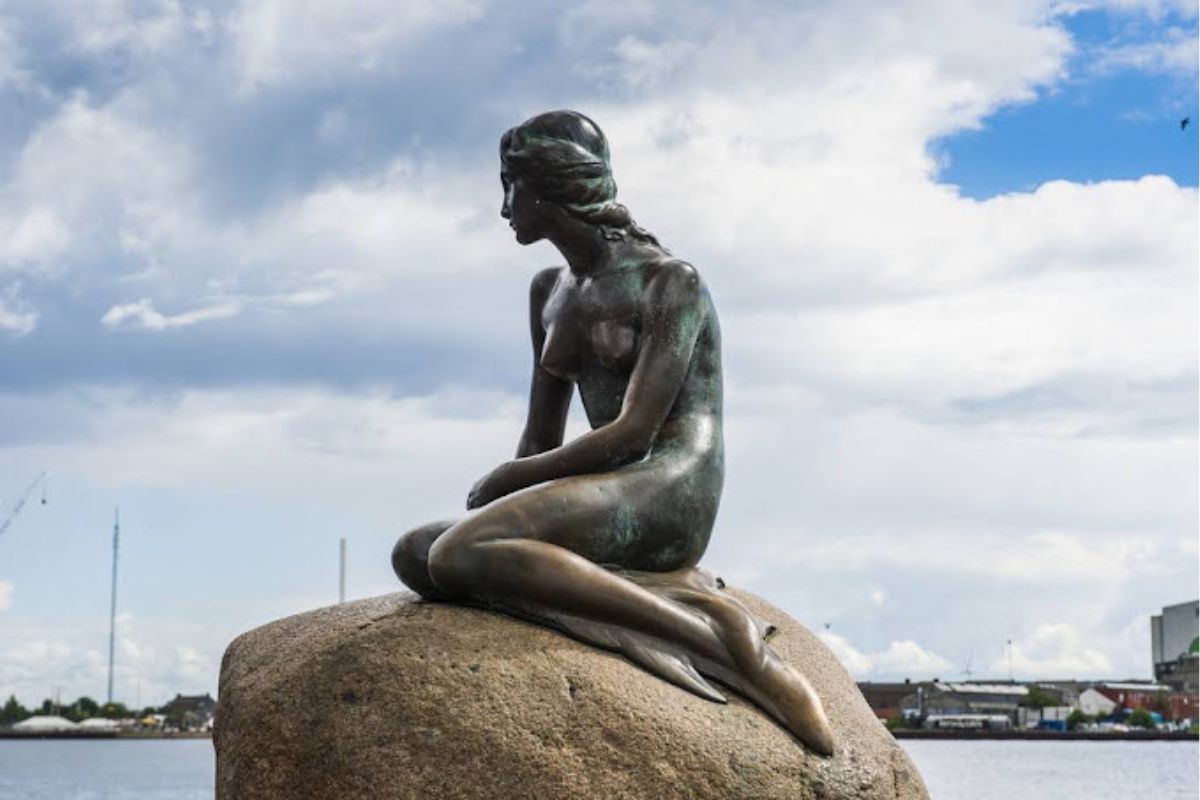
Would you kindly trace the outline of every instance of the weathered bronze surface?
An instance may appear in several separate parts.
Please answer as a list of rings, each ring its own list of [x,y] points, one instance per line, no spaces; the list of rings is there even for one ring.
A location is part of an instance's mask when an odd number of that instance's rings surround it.
[[[504,195],[501,211],[521,245],[549,239],[568,264],[540,272],[531,281],[530,306],[533,367],[528,417],[515,459],[500,465],[472,486],[464,518],[428,524],[402,535],[393,552],[393,565],[400,580],[427,599],[474,603],[554,627],[621,654],[650,671],[704,697],[724,703],[725,698],[703,676],[711,677],[752,700],[818,753],[833,753],[832,733],[819,700],[806,679],[779,658],[765,641],[771,630],[697,566],[710,538],[723,484],[722,391],[719,326],[713,302],[695,267],[674,257],[617,202],[606,138],[592,120],[573,111],[540,114],[503,134],[500,146]],[[573,388],[578,387],[592,430],[566,444],[562,441]]]

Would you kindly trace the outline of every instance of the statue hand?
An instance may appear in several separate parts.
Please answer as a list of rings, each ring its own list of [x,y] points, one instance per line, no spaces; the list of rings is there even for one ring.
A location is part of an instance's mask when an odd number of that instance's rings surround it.
[[[516,471],[514,463],[510,461],[500,465],[475,483],[468,494],[467,505],[468,510],[481,507],[522,487],[516,480]]]

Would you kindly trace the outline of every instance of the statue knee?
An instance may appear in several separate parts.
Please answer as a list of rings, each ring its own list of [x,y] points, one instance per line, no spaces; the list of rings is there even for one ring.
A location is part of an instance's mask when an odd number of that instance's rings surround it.
[[[484,578],[486,567],[483,563],[480,545],[489,538],[480,535],[478,531],[459,529],[435,542],[428,552],[427,563],[428,574],[439,590],[455,595],[469,594],[472,587],[477,588]]]
[[[464,547],[447,536],[444,540],[434,543],[428,554],[428,573],[433,583],[444,592],[460,593],[467,583],[466,571],[466,560],[463,553]]]
[[[394,572],[401,581],[408,584],[407,576],[412,573],[412,567],[415,560],[413,550],[413,532],[409,532],[402,535],[397,541],[391,553],[391,562]]]
[[[431,580],[428,562],[429,550],[443,529],[428,526],[410,531],[401,536],[392,550],[391,561],[395,574],[408,587],[428,599],[444,599],[444,595]]]

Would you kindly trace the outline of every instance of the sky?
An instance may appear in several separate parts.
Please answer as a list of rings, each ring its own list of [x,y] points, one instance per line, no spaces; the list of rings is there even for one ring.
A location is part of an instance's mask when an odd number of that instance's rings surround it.
[[[338,539],[347,538],[350,600],[397,590],[388,553],[402,530],[461,510],[470,484],[516,450],[529,368],[526,313],[528,278],[559,258],[548,243],[518,247],[501,217],[496,142],[506,128],[545,109],[578,108],[608,134],[620,196],[640,223],[701,272],[717,303],[725,336],[727,484],[706,566],[819,631],[857,679],[1151,677],[1149,615],[1198,595],[1197,5],[1167,0],[809,0],[805,2],[362,0],[186,2],[182,0],[0,0],[0,514],[8,514],[39,471],[49,477],[0,538],[0,697],[105,696],[113,510],[122,518],[115,699],[140,706],[216,689],[221,652],[243,630],[337,601]],[[585,430],[576,406],[569,431]]]

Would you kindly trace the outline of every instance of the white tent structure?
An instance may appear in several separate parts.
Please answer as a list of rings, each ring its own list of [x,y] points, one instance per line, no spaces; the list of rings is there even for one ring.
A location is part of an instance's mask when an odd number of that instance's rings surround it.
[[[84,720],[80,722],[78,727],[85,730],[116,730],[120,727],[120,723],[116,720],[95,717]]]
[[[53,732],[74,730],[78,728],[77,723],[72,722],[60,716],[38,715],[12,725],[12,730],[29,733]]]

